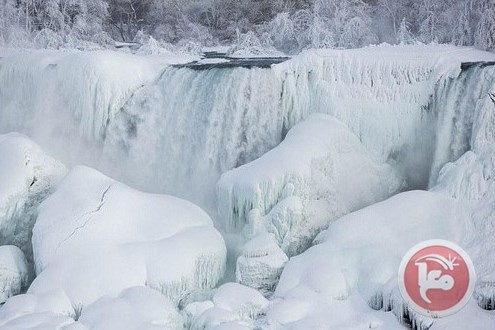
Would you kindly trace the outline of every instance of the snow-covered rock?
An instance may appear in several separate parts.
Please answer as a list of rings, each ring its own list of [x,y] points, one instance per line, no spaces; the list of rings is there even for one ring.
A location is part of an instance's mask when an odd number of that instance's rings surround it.
[[[269,303],[267,299],[262,296],[258,291],[236,283],[226,283],[217,289],[213,296],[212,300],[213,306],[205,310],[193,319],[191,325],[191,329],[251,329],[255,328],[255,322],[267,308]]]
[[[277,244],[273,234],[266,233],[258,235],[246,243],[242,249],[242,255],[237,259],[236,272],[236,280],[239,283],[257,290],[266,296],[270,295],[274,290],[281,274],[284,266],[289,259]]]
[[[225,244],[220,234],[214,228],[211,220],[206,213],[192,203],[169,196],[148,194],[134,190],[88,167],[76,167],[63,180],[54,194],[42,203],[33,233],[33,247],[37,277],[29,289],[29,293],[36,294],[55,289],[62,289],[74,305],[86,306],[104,295],[117,295],[126,288],[145,285],[160,291],[175,304],[191,291],[212,288],[223,275],[226,255]]]
[[[374,313],[369,307],[380,309],[387,305],[401,319],[405,310],[400,295],[393,295],[391,288],[396,288],[397,269],[404,254],[411,247],[424,240],[436,238],[443,238],[465,246],[465,233],[470,232],[470,208],[441,192],[413,191],[397,195],[387,200],[342,217],[317,237],[315,245],[301,255],[291,258],[285,267],[274,295],[279,301],[275,300],[274,305],[267,313],[268,322],[290,327],[325,320],[328,326],[364,327],[365,324],[379,323],[389,316]],[[293,315],[290,310],[298,310]]]
[[[15,246],[9,246],[5,245],[0,247],[0,303],[4,303],[9,297],[20,293],[22,289],[27,287],[29,279],[29,274],[27,261],[22,251]]]
[[[403,185],[398,173],[388,164],[379,162],[366,150],[357,137],[343,124],[332,116],[321,114],[315,114],[293,128],[279,146],[252,162],[223,174],[218,184],[219,213],[225,221],[225,228],[232,230],[246,229],[254,233],[262,231],[272,232],[286,252],[292,255],[302,251],[307,243],[332,220],[342,215],[384,199],[397,192]]]
[[[87,329],[96,330],[120,330],[124,329],[129,330],[154,329],[179,329],[183,328],[183,321],[181,315],[165,296],[149,288],[143,287],[135,287],[124,290],[118,297],[103,297],[87,307],[83,309],[81,314],[78,320],[79,326],[84,325]]]
[[[37,145],[24,135],[13,133],[0,135],[0,245],[14,245],[20,248],[26,255],[28,259],[32,258],[31,238],[33,225],[37,215],[37,207],[54,189],[56,185],[66,173],[65,167],[59,162],[45,154]]]

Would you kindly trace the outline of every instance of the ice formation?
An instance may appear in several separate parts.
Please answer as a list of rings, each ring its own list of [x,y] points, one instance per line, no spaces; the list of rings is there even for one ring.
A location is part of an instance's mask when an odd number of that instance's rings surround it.
[[[214,294],[211,303],[201,313],[197,313],[191,321],[191,329],[252,329],[256,327],[257,321],[262,315],[268,306],[269,302],[258,291],[236,283],[227,283],[218,288]]]
[[[31,237],[33,225],[37,215],[37,207],[54,189],[56,185],[66,173],[65,167],[59,162],[45,154],[38,146],[25,136],[20,134],[11,133],[0,135],[0,245],[14,245],[20,248],[31,261],[32,257]]]
[[[4,303],[8,298],[21,292],[21,290],[26,288],[28,284],[29,278],[28,266],[27,261],[22,251],[15,246],[4,245],[0,247],[0,303]]]
[[[55,193],[42,203],[33,232],[33,249],[37,276],[27,293],[38,294],[50,290],[61,289],[66,293],[73,305],[86,306],[104,295],[117,295],[126,288],[145,285],[160,291],[176,305],[187,294],[195,290],[213,288],[223,275],[226,255],[225,244],[220,234],[214,229],[212,221],[206,213],[192,203],[169,196],[148,194],[134,190],[88,167],[75,167],[60,184]]]
[[[225,228],[232,230],[242,230],[245,225],[252,236],[264,231],[273,233],[277,239],[278,244],[290,255],[298,254],[306,248],[319,231],[328,226],[329,221],[355,210],[382,200],[399,191],[402,186],[400,175],[389,164],[381,163],[372,155],[368,153],[357,137],[342,123],[329,115],[321,114],[314,114],[291,129],[281,144],[258,159],[250,163],[223,174],[218,184],[218,201],[220,217],[226,221]]]
[[[270,295],[274,290],[278,282],[281,273],[286,263],[289,259],[285,253],[280,248],[277,243],[273,234],[260,234],[246,243],[242,249],[242,255],[237,259],[236,272],[236,278],[237,282],[257,290],[266,296]]]

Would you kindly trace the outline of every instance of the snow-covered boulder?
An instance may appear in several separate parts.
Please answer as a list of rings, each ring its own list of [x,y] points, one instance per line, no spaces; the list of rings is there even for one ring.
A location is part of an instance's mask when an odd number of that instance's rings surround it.
[[[225,221],[225,228],[232,230],[243,230],[246,224],[252,234],[265,231],[275,234],[279,244],[290,256],[299,253],[305,248],[301,242],[308,244],[317,233],[326,227],[331,220],[355,210],[382,200],[397,192],[402,186],[402,180],[391,165],[377,161],[360,142],[359,138],[355,135],[342,123],[332,116],[321,114],[315,114],[291,129],[281,144],[258,159],[245,165],[223,174],[218,184],[219,213]]]
[[[0,246],[0,303],[4,303],[8,298],[21,292],[22,289],[27,287],[29,279],[29,274],[27,261],[22,251],[15,246]]]
[[[24,135],[13,133],[0,135],[0,245],[14,245],[20,248],[30,260],[32,256],[31,237],[33,225],[36,218],[38,205],[53,191],[55,186],[66,173],[65,167],[59,162],[45,154],[37,145]]]
[[[246,243],[242,249],[242,255],[237,259],[236,272],[236,278],[237,282],[257,290],[266,296],[270,295],[274,290],[281,274],[284,266],[289,259],[277,244],[273,234],[268,233],[257,236]]]
[[[124,290],[118,297],[103,297],[87,307],[83,309],[78,321],[78,326],[84,325],[87,329],[98,330],[119,330],[123,329],[130,330],[153,329],[179,329],[183,328],[183,322],[182,317],[176,309],[165,296],[156,291],[146,287],[135,287]]]
[[[191,329],[251,329],[255,328],[256,321],[263,313],[269,305],[268,300],[261,295],[258,291],[236,283],[226,283],[217,289],[212,298],[212,306],[204,311],[191,321]]]
[[[143,193],[107,177],[93,169],[81,166],[73,169],[60,184],[56,192],[41,204],[37,221],[33,231],[33,248],[37,277],[29,289],[29,293],[36,294],[55,289],[62,289],[74,305],[86,306],[104,295],[117,295],[126,288],[145,285],[160,291],[175,304],[191,291],[212,288],[223,275],[225,266],[226,252],[225,243],[207,214],[192,203],[170,196]]]
[[[402,319],[405,308],[399,295],[394,294],[396,286],[397,270],[403,256],[409,248],[424,240],[436,238],[448,239],[463,246],[465,234],[470,231],[470,208],[445,194],[438,192],[413,191],[397,195],[385,201],[373,205],[340,218],[315,239],[317,244],[298,256],[291,258],[285,267],[274,295],[274,306],[267,311],[268,322],[285,326],[302,326],[324,321],[328,327],[339,326],[358,328],[377,322],[387,328],[389,316],[382,312],[376,314],[370,307],[381,310],[385,305]]]

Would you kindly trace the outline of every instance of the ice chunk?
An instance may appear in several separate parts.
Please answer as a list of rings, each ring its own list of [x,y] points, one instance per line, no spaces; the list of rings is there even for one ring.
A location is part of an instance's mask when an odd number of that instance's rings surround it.
[[[0,303],[4,303],[9,297],[20,293],[22,289],[26,288],[28,284],[29,278],[28,266],[27,261],[22,251],[15,246],[8,246],[0,246]]]
[[[86,306],[104,295],[117,295],[126,288],[145,285],[160,291],[176,304],[191,291],[212,288],[223,275],[225,266],[226,250],[222,237],[214,228],[211,220],[206,213],[192,203],[169,196],[148,194],[134,190],[88,167],[76,167],[66,177],[53,195],[42,203],[33,233],[33,245],[37,277],[29,289],[28,293],[37,294],[53,289],[62,289],[74,305]]]
[[[23,135],[15,133],[0,135],[0,245],[14,245],[20,248],[26,255],[28,259],[32,259],[31,237],[33,225],[37,215],[37,207],[54,189],[56,185],[66,173],[65,167],[59,162],[46,155],[36,144]]]
[[[397,192],[403,186],[400,176],[390,165],[381,162],[368,153],[357,137],[343,124],[332,116],[321,114],[315,114],[293,128],[279,146],[252,162],[223,174],[218,184],[219,213],[225,221],[224,226],[231,230],[243,230],[246,225],[253,227],[251,231],[266,231],[274,233],[283,249],[294,254],[301,252],[298,247],[306,245],[300,242],[309,241],[332,220],[347,213],[384,199]]]
[[[270,295],[274,290],[281,274],[284,266],[288,260],[287,256],[280,248],[276,242],[273,234],[261,234],[252,239],[243,246],[242,255],[237,259],[236,274],[236,279],[239,283],[258,290],[261,293],[266,296]]]

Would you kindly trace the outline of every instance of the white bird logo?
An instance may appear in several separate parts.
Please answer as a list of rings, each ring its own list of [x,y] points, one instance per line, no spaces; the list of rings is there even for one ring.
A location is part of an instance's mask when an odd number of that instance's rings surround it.
[[[442,275],[442,270],[432,270],[428,273],[427,266],[428,268],[426,261],[433,261],[438,263],[446,270],[454,270],[454,266],[459,266],[459,264],[455,263],[456,257],[452,258],[450,254],[448,259],[443,256],[436,254],[429,254],[417,259],[414,264],[418,267],[418,284],[420,288],[420,295],[423,300],[428,303],[432,302],[427,296],[427,291],[431,289],[440,289],[447,291],[453,288],[455,281],[453,277],[449,275]]]

